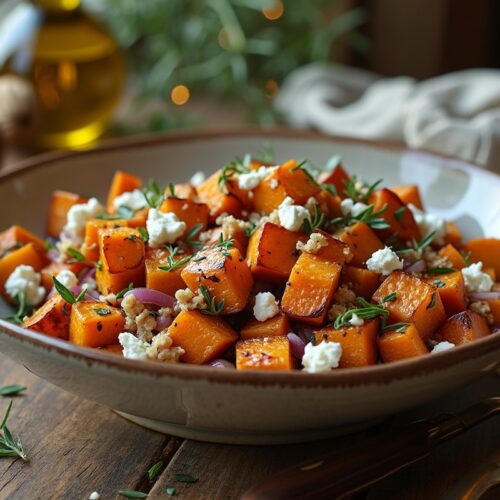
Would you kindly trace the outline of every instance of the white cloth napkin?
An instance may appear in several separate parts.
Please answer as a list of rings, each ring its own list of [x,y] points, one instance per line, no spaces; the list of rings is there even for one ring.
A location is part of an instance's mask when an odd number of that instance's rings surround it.
[[[408,77],[382,78],[378,75],[353,68],[314,63],[294,71],[284,82],[275,102],[278,110],[282,113],[291,125],[302,128],[312,127],[331,134],[369,139],[379,139],[403,142],[410,147],[427,149],[477,163],[500,172],[500,71],[491,69],[478,69],[461,71],[418,82]]]

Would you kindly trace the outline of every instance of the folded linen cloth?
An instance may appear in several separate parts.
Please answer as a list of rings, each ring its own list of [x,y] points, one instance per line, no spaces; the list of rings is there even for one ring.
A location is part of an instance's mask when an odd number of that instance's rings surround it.
[[[427,149],[477,163],[500,172],[500,70],[478,69],[455,72],[420,82],[408,77],[383,78],[378,75],[359,69],[316,63],[297,69],[285,80],[275,101],[277,108],[291,125],[302,128],[312,127],[331,134],[369,139],[379,139],[402,142],[410,147]]]

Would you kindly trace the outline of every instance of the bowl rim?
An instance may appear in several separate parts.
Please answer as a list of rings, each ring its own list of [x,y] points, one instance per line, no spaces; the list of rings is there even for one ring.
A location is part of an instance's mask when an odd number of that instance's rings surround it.
[[[29,330],[0,319],[0,332],[22,342],[92,365],[96,364],[126,372],[152,376],[156,378],[175,378],[187,380],[205,380],[222,383],[265,386],[272,385],[283,385],[299,387],[328,387],[365,385],[369,383],[389,383],[394,380],[421,376],[434,371],[440,371],[470,360],[481,357],[500,349],[500,334],[491,335],[455,349],[433,355],[366,367],[333,370],[325,373],[306,374],[299,370],[278,372],[244,371],[216,369],[212,367],[175,363],[130,360],[108,352],[76,345],[67,341]],[[247,127],[243,128],[198,130],[152,134],[109,140],[94,148],[86,150],[49,152],[18,162],[17,169],[0,175],[0,185],[27,172],[57,162],[78,157],[86,157],[110,151],[132,148],[143,148],[161,144],[211,139],[261,136],[268,140],[274,138],[316,140],[323,142],[351,144],[392,151],[399,154],[408,153],[424,154],[446,162],[438,168],[465,170],[472,174],[486,176],[500,188],[500,176],[473,163],[421,149],[410,149],[396,143],[327,135],[317,132],[296,130],[280,127],[269,129]]]

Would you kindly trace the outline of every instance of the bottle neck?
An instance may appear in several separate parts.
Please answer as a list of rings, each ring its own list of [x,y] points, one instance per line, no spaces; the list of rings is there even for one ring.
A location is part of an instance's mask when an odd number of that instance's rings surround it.
[[[40,7],[48,12],[61,13],[65,13],[70,12],[76,10],[80,6],[81,0],[31,0],[34,4]]]

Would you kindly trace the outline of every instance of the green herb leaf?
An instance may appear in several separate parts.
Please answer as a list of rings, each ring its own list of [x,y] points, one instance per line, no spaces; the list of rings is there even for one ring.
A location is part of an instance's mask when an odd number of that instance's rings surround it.
[[[202,223],[198,223],[191,228],[186,235],[183,240],[186,245],[193,248],[200,248],[204,245],[198,240],[200,239],[195,239],[196,235],[202,230],[204,226]]]
[[[188,474],[178,473],[180,474],[173,474],[172,479],[177,482],[188,483],[195,483],[199,480]]]
[[[337,316],[333,324],[334,328],[338,329],[344,326],[350,326],[350,321],[355,313],[361,319],[372,319],[380,316],[383,324],[387,321],[389,313],[383,305],[378,305],[369,303],[362,297],[357,297],[356,302],[361,305],[361,307],[351,309]]]
[[[97,270],[102,271],[103,267],[101,262],[99,260],[97,263],[96,261],[95,267]]]
[[[323,212],[320,211],[317,203],[314,208],[314,213],[311,219],[307,218],[303,220],[302,229],[305,234],[309,235],[314,231],[322,228],[325,218]]]
[[[402,218],[403,218],[406,208],[407,207],[403,206],[394,211],[394,215],[395,219],[399,222],[401,222]]]
[[[187,263],[191,260],[192,256],[190,255],[180,259],[176,260],[175,257],[178,253],[179,249],[178,247],[174,247],[170,245],[165,245],[165,247],[169,253],[167,260],[167,265],[163,266],[158,266],[158,269],[165,271],[171,272]]]
[[[436,267],[434,268],[430,268],[427,270],[427,274],[430,275],[449,274],[457,271],[453,268],[445,267]]]
[[[461,251],[462,255],[467,266],[470,264],[471,260],[472,252],[470,251]]]
[[[416,252],[420,257],[427,247],[431,244],[435,237],[437,231],[433,231],[430,233],[419,242],[413,239],[409,248],[400,249],[395,251],[398,255],[402,255],[407,253]]]
[[[116,299],[122,299],[126,293],[134,288],[134,284],[133,283],[129,283],[128,287],[122,290],[116,294]]]
[[[225,187],[231,179],[233,177],[237,174],[241,174],[250,172],[250,169],[246,166],[243,163],[238,157],[234,161],[223,167],[218,179],[218,185],[219,191],[223,192]]]
[[[78,250],[72,247],[70,247],[67,249],[67,253],[73,257],[77,262],[83,262],[86,260],[84,255]]]
[[[149,240],[149,234],[146,228],[141,226],[140,226],[136,228],[139,233],[140,233],[141,237],[146,244]]]
[[[149,179],[148,183],[148,187],[143,189],[142,192],[146,201],[147,205],[151,208],[158,208],[161,204],[163,202],[164,198],[163,194],[158,184],[153,179]]]
[[[163,468],[164,462],[165,461],[161,460],[160,461],[154,464],[148,471],[148,477],[150,481],[152,481],[156,478]]]
[[[23,386],[19,385],[6,385],[8,386],[0,387],[0,396],[13,396],[18,394],[26,390],[27,388]]]
[[[306,167],[306,166],[309,162],[310,161],[305,159],[297,165],[291,168],[290,171],[293,172],[300,170],[301,171],[305,174],[312,183],[318,186],[319,186],[318,182],[317,181],[312,174]]]
[[[395,301],[397,298],[397,294],[396,292],[392,292],[392,293],[384,297],[383,296],[382,303],[391,302]]]
[[[53,275],[53,282],[55,287],[57,291],[66,302],[73,305],[83,300],[87,292],[84,288],[76,298],[73,292],[66,287]]]
[[[175,193],[175,187],[173,183],[169,183],[168,188],[170,194],[169,195],[170,198],[179,199],[180,199]]]
[[[27,456],[23,446],[20,440],[15,440],[7,426],[7,422],[12,408],[13,401],[11,400],[4,415],[0,424],[0,457],[18,457],[27,462]]]
[[[244,231],[246,236],[249,238],[250,237],[253,235],[257,228],[257,226],[255,223],[248,221],[249,224],[250,225],[246,227]]]
[[[356,201],[367,203],[370,197],[378,186],[378,185],[384,180],[380,179],[370,185],[365,182],[359,182],[356,176],[352,176],[349,180],[344,180],[343,182],[345,186],[344,193],[346,196]]]
[[[104,308],[100,308],[96,307],[92,309],[99,315],[102,316],[106,316],[112,314],[112,312],[110,309]]]
[[[222,233],[220,235],[219,241],[214,246],[214,248],[219,248],[225,256],[230,256],[229,249],[235,246],[233,236],[230,236],[225,240]]]
[[[200,285],[200,290],[208,305],[208,309],[203,309],[199,311],[206,315],[215,316],[220,315],[224,307],[225,300],[223,298],[217,305],[214,298],[210,294],[208,290],[205,285]]]
[[[434,307],[436,304],[436,293],[435,291],[432,295],[430,303],[427,305],[426,309],[430,309]]]
[[[33,307],[27,304],[27,297],[25,290],[16,300],[18,308],[15,314],[6,318],[5,319],[14,323],[18,324],[22,324],[23,318],[29,314]]]
[[[400,322],[396,322],[398,323],[394,323],[386,325],[382,328],[382,331],[394,331],[397,333],[404,333],[410,324],[411,323]]]
[[[148,494],[143,492],[135,491],[120,490],[118,493],[122,496],[128,498],[147,498]]]
[[[176,488],[172,486],[167,486],[166,489],[167,494],[170,496],[174,496],[176,493]]]
[[[437,279],[433,281],[435,282],[434,283],[437,288],[443,288],[445,285],[446,284],[442,281],[438,279]]]

